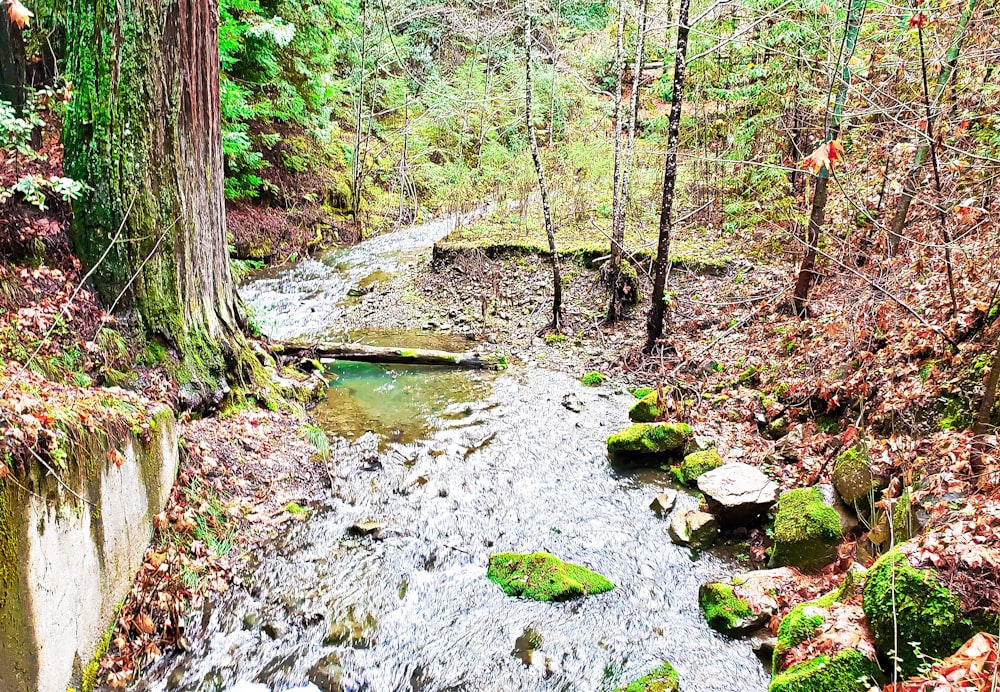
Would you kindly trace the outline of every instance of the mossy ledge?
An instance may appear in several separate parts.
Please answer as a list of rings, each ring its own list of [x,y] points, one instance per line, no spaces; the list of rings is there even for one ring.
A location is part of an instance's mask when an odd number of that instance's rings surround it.
[[[773,677],[767,692],[865,692],[871,688],[871,679],[877,679],[880,673],[877,663],[867,658],[860,651],[849,650],[843,651],[832,658],[824,654],[796,665]]]
[[[502,588],[507,595],[523,597],[539,601],[563,601],[611,590],[616,586],[603,576],[584,567],[563,561],[550,553],[537,552],[528,554],[510,553],[498,553],[490,556],[487,577]]]
[[[658,454],[670,454],[680,451],[692,436],[691,428],[687,424],[653,423],[637,423],[609,437],[607,441],[608,451],[612,456],[627,455]]]
[[[650,671],[641,678],[625,686],[619,688],[614,692],[676,692],[679,688],[679,677],[673,666],[668,662],[664,661],[661,665]]]

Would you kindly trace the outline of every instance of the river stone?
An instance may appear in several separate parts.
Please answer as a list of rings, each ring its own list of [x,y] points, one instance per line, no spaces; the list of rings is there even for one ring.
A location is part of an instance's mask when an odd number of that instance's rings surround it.
[[[731,636],[745,635],[764,626],[779,610],[778,596],[783,592],[793,592],[801,579],[796,572],[788,568],[761,570],[735,575],[727,580],[704,583],[699,590],[699,605],[705,619],[712,628]]]
[[[677,491],[672,489],[667,489],[653,500],[650,507],[658,516],[662,517],[671,512],[675,505],[677,497]]]
[[[601,575],[584,567],[563,561],[549,553],[537,552],[528,554],[508,553],[498,553],[490,556],[487,573],[489,579],[500,586],[508,596],[520,596],[539,601],[562,601],[613,590],[614,584]]]
[[[885,487],[884,479],[878,477],[873,473],[868,452],[864,444],[858,444],[840,453],[834,463],[831,478],[837,492],[845,504],[856,509],[868,510],[875,496],[881,488]]]
[[[608,452],[612,457],[627,456],[640,456],[655,457],[674,454],[681,450],[692,435],[690,427],[683,423],[674,424],[666,423],[637,423],[609,437],[607,441]]]
[[[674,543],[691,546],[692,548],[703,549],[710,547],[719,533],[719,524],[712,515],[695,510],[689,510],[675,515],[668,528],[668,533]]]
[[[861,523],[855,514],[847,507],[831,484],[820,484],[815,487],[819,490],[823,497],[825,503],[836,511],[840,520],[841,530],[844,535],[849,535],[859,527]]]
[[[742,462],[732,462],[701,475],[697,481],[698,488],[703,493],[710,512],[716,516],[723,526],[740,526],[752,521],[770,509],[777,499],[778,486],[756,468]]]

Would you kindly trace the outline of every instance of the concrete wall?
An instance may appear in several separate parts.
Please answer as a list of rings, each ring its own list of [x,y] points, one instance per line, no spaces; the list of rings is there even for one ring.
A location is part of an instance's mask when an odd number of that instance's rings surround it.
[[[39,468],[18,487],[8,481],[0,485],[0,691],[61,692],[80,685],[81,674],[104,639],[114,617],[115,608],[128,593],[151,537],[153,516],[162,510],[170,494],[178,463],[177,436],[172,412],[165,408],[155,414],[152,440],[148,443],[130,437],[116,446],[126,460],[119,468],[108,461],[108,446],[101,435],[76,443],[61,483]]]

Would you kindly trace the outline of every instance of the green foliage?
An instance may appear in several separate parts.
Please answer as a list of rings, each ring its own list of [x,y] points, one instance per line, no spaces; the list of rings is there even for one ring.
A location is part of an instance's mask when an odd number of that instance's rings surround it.
[[[330,459],[331,450],[328,436],[326,431],[321,427],[311,424],[304,424],[303,431],[307,440],[317,451],[324,460]]]

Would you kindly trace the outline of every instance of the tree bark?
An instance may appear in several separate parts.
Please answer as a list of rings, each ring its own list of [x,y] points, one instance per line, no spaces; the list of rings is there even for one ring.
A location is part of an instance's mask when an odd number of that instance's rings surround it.
[[[688,42],[690,0],[680,0],[679,4],[675,64],[672,89],[672,100],[668,123],[668,149],[665,165],[652,300],[647,319],[647,333],[645,349],[649,353],[662,335],[666,311],[665,292],[666,277],[670,265],[669,256],[672,222],[671,218],[677,174],[677,164],[679,141],[679,131],[686,71],[686,58]]]
[[[557,332],[561,331],[562,295],[560,265],[554,235],[554,229],[551,217],[547,185],[541,161],[533,119],[532,98],[533,85],[532,44],[531,34],[532,24],[528,0],[525,0],[524,9],[525,85],[526,125],[530,148],[538,182],[543,212],[544,222],[551,258],[553,277],[553,305],[552,320],[549,327]]]
[[[614,322],[619,318],[620,306],[617,293],[624,238],[624,216],[622,188],[622,175],[623,145],[622,134],[623,124],[622,101],[622,91],[624,84],[624,51],[625,5],[624,0],[617,0],[617,22],[615,60],[615,92],[613,98],[613,118],[614,122],[612,192],[612,239],[610,249],[610,260],[603,270],[608,284],[610,296],[607,318],[607,322]]]
[[[825,165],[819,172],[815,188],[807,236],[807,243],[792,299],[793,311],[803,317],[808,315],[808,297],[816,276],[815,264],[818,245],[825,221],[825,208],[828,198],[828,185],[831,172]],[[827,119],[825,143],[829,143],[838,139],[841,131],[843,112],[851,80],[850,61],[854,53],[866,10],[867,0],[851,0],[848,12],[842,49],[838,64],[834,72],[836,81],[839,68],[839,84],[832,116]]]
[[[925,117],[927,137],[924,143],[917,149],[912,166],[905,180],[902,194],[889,231],[888,248],[888,256],[895,256],[903,236],[903,231],[912,201],[921,188],[921,171],[929,153],[933,154],[933,141],[930,135],[938,113],[934,113]],[[938,77],[933,103],[935,107],[940,103],[953,75],[970,20],[976,8],[977,0],[967,0],[945,59]]]
[[[215,0],[71,0],[67,10],[68,70],[74,77],[74,99],[67,113],[64,131],[66,173],[91,188],[74,206],[73,240],[84,263],[95,268],[93,278],[104,300],[116,303],[123,297],[137,315],[147,336],[177,350],[178,360],[171,368],[192,407],[216,406],[230,389],[228,379],[235,374],[240,389],[260,384],[260,368],[241,331],[244,319],[229,266],[224,209],[217,29],[218,8]]]
[[[459,353],[437,350],[371,346],[359,344],[301,341],[283,341],[271,345],[270,350],[277,355],[381,363],[397,363],[419,365],[432,365],[474,369],[496,369],[499,363],[496,359],[473,353]]]
[[[0,99],[9,103],[14,107],[15,114],[20,117],[23,113],[25,101],[26,58],[22,31],[9,17],[6,4],[2,4],[0,8]]]

